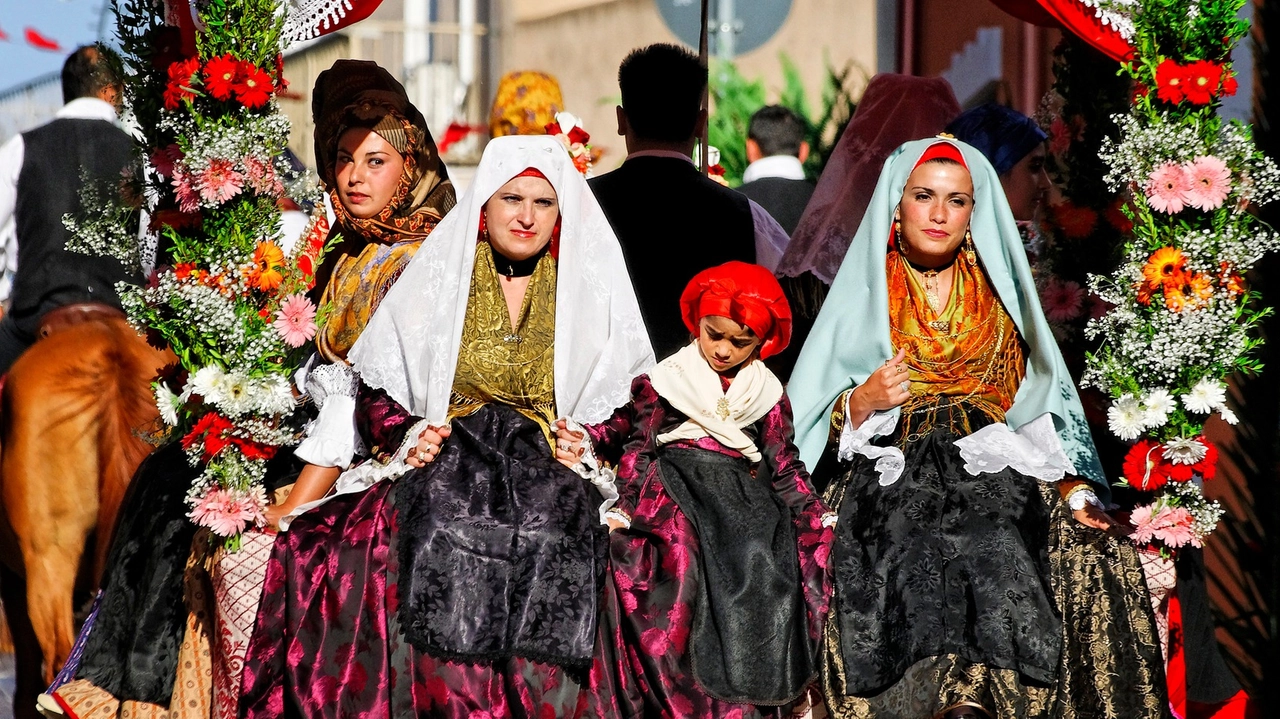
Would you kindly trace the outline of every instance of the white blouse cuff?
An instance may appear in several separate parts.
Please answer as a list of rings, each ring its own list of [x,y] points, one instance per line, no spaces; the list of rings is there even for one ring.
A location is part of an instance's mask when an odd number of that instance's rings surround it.
[[[414,469],[404,461],[416,446],[419,436],[430,424],[425,420],[420,420],[407,432],[401,445],[394,456],[386,463],[370,459],[342,473],[329,493],[323,498],[299,505],[288,515],[281,519],[279,525],[281,531],[286,531],[292,519],[325,503],[336,496],[362,492],[383,480],[394,480]]]
[[[847,405],[845,411],[846,420],[839,440],[838,457],[841,461],[852,461],[857,454],[875,461],[875,468],[879,476],[879,485],[884,486],[893,485],[901,476],[905,467],[905,459],[901,450],[895,446],[883,447],[872,444],[874,438],[891,434],[896,428],[898,420],[898,413],[893,411],[876,411],[854,430],[848,418],[849,413]]]
[[[1005,423],[991,424],[955,442],[965,462],[965,470],[974,477],[982,473],[994,473],[1010,468],[1022,474],[1048,482],[1058,482],[1068,473],[1074,473],[1074,467],[1063,451],[1051,414],[1045,413],[1013,432]]]
[[[581,424],[570,418],[565,417],[566,425],[569,430],[582,433],[584,452],[580,462],[572,467],[573,471],[596,486],[604,500],[598,510],[600,524],[607,524],[607,517],[613,517],[620,520],[624,517],[616,512],[611,511],[619,498],[616,482],[616,474],[613,469],[601,463],[594,454],[591,439]],[[630,520],[626,520],[628,527]]]
[[[307,428],[307,436],[295,450],[295,455],[307,463],[319,466],[346,468],[350,466],[355,456],[359,442],[355,421],[355,397],[335,395],[327,397],[320,406],[319,414]]]

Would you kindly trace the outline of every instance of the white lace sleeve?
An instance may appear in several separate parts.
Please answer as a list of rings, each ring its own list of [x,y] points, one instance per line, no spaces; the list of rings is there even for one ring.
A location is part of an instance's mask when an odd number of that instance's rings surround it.
[[[306,382],[307,392],[319,409],[319,414],[307,428],[307,436],[295,450],[297,456],[308,463],[319,466],[347,468],[363,449],[355,423],[355,401],[359,378],[346,364],[336,363],[318,366],[308,373]]]
[[[619,498],[616,483],[616,475],[613,469],[600,463],[594,453],[590,437],[579,423],[570,418],[564,418],[568,429],[584,434],[583,446],[585,450],[580,462],[572,467],[573,471],[596,486],[604,499],[598,510],[601,524],[608,524],[606,515],[617,517],[619,513],[611,511]]]
[[[1074,468],[1064,452],[1056,431],[1052,415],[1045,413],[1014,432],[1004,423],[991,424],[955,442],[965,462],[965,471],[974,476],[985,472],[992,473],[1008,468],[1047,482],[1060,481],[1066,473],[1074,473]]]
[[[409,453],[417,444],[419,435],[426,429],[429,423],[425,420],[419,420],[406,434],[400,447],[390,461],[383,463],[370,459],[342,473],[329,493],[323,498],[302,504],[292,510],[289,515],[281,518],[279,525],[281,531],[286,531],[292,519],[327,502],[337,496],[362,492],[383,480],[394,480],[414,469],[404,461]]]
[[[905,467],[905,459],[901,450],[896,447],[881,447],[871,443],[874,438],[891,434],[897,426],[898,415],[896,411],[876,411],[856,429],[852,428],[851,423],[846,419],[839,441],[838,456],[841,461],[851,461],[855,455],[861,455],[875,461],[875,467],[879,475],[879,485],[888,487],[899,479]],[[844,412],[847,419],[849,413],[847,405]]]

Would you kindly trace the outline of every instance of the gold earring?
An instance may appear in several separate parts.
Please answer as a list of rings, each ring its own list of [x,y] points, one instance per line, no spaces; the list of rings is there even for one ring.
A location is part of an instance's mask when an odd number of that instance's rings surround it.
[[[910,248],[902,234],[901,229],[901,224],[900,220],[895,220],[893,224],[894,235],[897,247],[900,254],[904,255],[908,254]]]
[[[971,232],[967,227],[966,231],[964,253],[965,251],[966,259],[970,264],[976,263],[976,255]]]

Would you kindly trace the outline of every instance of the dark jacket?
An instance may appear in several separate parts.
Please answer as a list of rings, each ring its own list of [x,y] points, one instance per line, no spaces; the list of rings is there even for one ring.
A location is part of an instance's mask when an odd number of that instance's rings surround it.
[[[79,302],[100,302],[120,306],[114,286],[117,281],[140,282],[140,278],[115,259],[68,251],[65,246],[70,234],[63,225],[63,216],[81,214],[80,194],[83,177],[95,182],[118,183],[132,156],[133,141],[124,131],[103,120],[61,118],[23,134],[24,160],[18,179],[14,218],[20,256],[13,283],[10,315],[24,333],[32,334],[38,329],[39,317],[52,308]]]
[[[589,184],[620,241],[656,357],[661,360],[689,343],[691,335],[682,322],[679,301],[686,284],[700,271],[732,260],[755,262],[755,229],[748,198],[705,177],[690,163],[676,158],[640,157],[627,160],[620,168],[591,180]]]
[[[740,185],[738,190],[764,208],[785,230],[789,236],[794,232],[809,200],[814,191],[815,185],[807,180],[797,180],[774,177],[765,177]]]

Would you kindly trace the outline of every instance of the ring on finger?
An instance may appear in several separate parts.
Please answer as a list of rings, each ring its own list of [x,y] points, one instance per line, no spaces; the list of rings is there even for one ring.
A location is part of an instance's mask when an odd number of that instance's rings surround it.
[[[427,452],[419,449],[416,453],[416,458],[420,461],[425,462],[429,456]]]
[[[909,391],[910,387],[910,381],[904,380],[899,385],[903,392]]]

